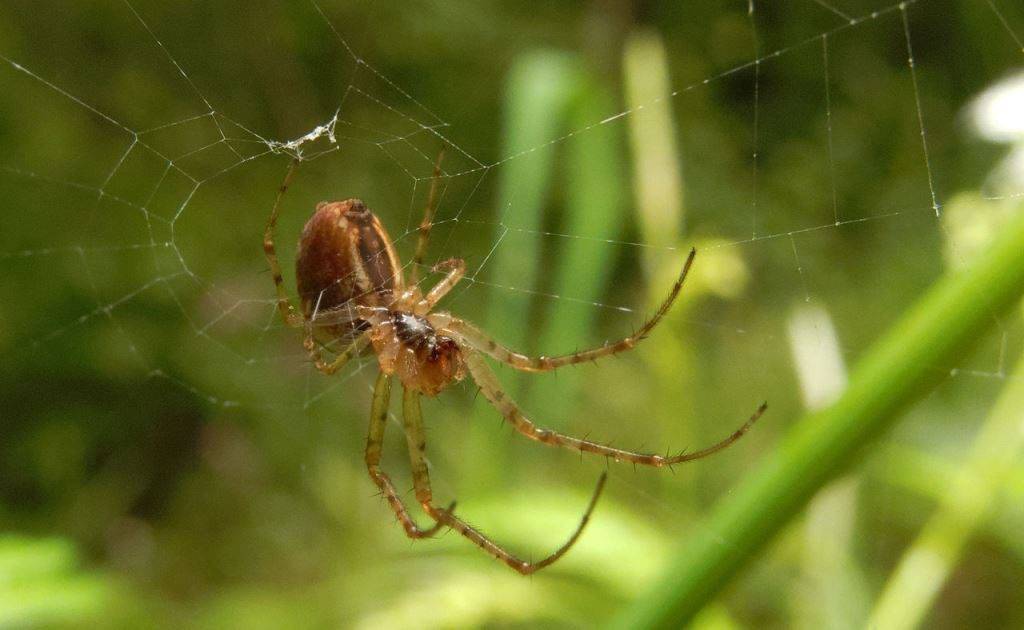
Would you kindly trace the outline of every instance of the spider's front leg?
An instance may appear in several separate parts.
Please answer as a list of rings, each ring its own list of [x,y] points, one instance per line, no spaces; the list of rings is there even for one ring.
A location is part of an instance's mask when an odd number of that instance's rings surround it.
[[[370,475],[388,502],[408,536],[413,539],[430,537],[437,533],[443,525],[439,520],[430,528],[422,529],[415,523],[395,489],[389,477],[380,467],[383,440],[390,399],[391,377],[381,371],[378,377],[374,390],[371,411],[370,424],[365,455],[366,464]],[[454,509],[454,501],[447,510],[449,512]]]
[[[453,333],[466,344],[515,369],[528,372],[548,372],[565,366],[594,361],[600,358],[632,350],[642,340],[657,326],[670,309],[680,292],[695,258],[696,250],[692,248],[676,281],[669,293],[653,316],[631,335],[613,342],[607,342],[602,346],[563,355],[533,357],[512,350],[493,339],[486,333],[467,321],[445,314],[437,314],[435,325],[444,328]]]
[[[439,263],[432,268],[432,271],[446,274],[444,278],[435,285],[427,294],[423,300],[424,313],[428,312],[433,309],[440,300],[464,277],[466,268],[464,260],[459,258],[452,258]]]
[[[450,527],[484,550],[523,575],[529,575],[553,563],[560,558],[570,549],[580,536],[590,517],[606,481],[606,474],[602,474],[582,519],[574,532],[566,542],[553,553],[537,562],[528,562],[518,558],[491,540],[479,531],[453,514],[451,508],[439,509],[434,506],[425,454],[425,444],[420,403],[420,393],[411,389],[406,389],[403,398],[403,414],[416,496],[424,509],[438,524]]]
[[[272,211],[265,229],[263,244],[264,252],[271,271],[277,294],[277,307],[286,325],[292,327],[300,327],[303,321],[302,317],[291,303],[285,288],[281,268],[276,253],[274,238],[276,226],[282,200],[290,184],[299,161],[295,158],[290,165],[284,180],[279,189]]]
[[[419,279],[419,272],[425,256],[438,200],[438,184],[442,172],[441,165],[444,155],[444,148],[442,148],[437,158],[433,172],[427,204],[418,231],[417,247],[412,261],[411,278],[411,285],[417,284]]]

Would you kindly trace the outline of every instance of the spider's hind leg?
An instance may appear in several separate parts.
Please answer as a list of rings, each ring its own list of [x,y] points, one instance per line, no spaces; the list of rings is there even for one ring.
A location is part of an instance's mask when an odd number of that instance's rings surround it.
[[[418,232],[417,244],[410,271],[410,285],[418,284],[420,272],[426,253],[438,201],[438,183],[442,173],[441,166],[445,151],[443,146],[436,160],[433,173],[427,202]]]
[[[537,562],[528,562],[518,558],[491,540],[479,531],[452,513],[451,509],[439,509],[434,506],[427,465],[424,454],[425,444],[420,403],[420,392],[406,388],[403,399],[403,412],[416,496],[426,512],[440,524],[450,527],[496,558],[523,575],[529,575],[553,563],[563,556],[577,541],[588,521],[605,484],[606,474],[602,474],[582,519],[574,532],[566,542],[553,553]]]
[[[486,333],[467,321],[452,317],[446,320],[444,326],[468,345],[515,369],[527,372],[548,372],[566,366],[589,362],[602,358],[631,350],[653,330],[663,319],[679,295],[696,255],[696,250],[692,248],[676,281],[669,293],[653,316],[647,320],[632,334],[613,342],[608,342],[601,346],[562,355],[532,357],[512,350],[493,339]]]

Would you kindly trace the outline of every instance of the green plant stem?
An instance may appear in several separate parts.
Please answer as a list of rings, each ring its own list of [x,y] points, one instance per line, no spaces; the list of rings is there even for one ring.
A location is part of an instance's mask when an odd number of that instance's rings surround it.
[[[634,204],[640,219],[639,224],[644,243],[653,246],[644,250],[645,270],[649,278],[655,275],[658,261],[652,253],[658,249],[679,247],[684,217],[684,188],[681,173],[681,154],[677,147],[675,123],[670,105],[672,101],[672,87],[664,44],[658,35],[652,32],[640,32],[630,37],[626,43],[623,60],[624,86],[627,105],[635,114],[629,117],[630,142],[634,169]]]
[[[843,395],[832,406],[803,418],[767,462],[748,476],[743,485],[717,508],[703,532],[680,550],[654,588],[614,622],[617,628],[677,627],[694,616],[790,519],[800,511],[819,488],[850,464],[868,443],[897,421],[899,413],[948,374],[942,367],[954,362],[993,322],[993,318],[1018,302],[1024,289],[1024,215],[1007,225],[997,241],[967,269],[941,278],[860,360]],[[780,421],[769,413],[762,422]]]

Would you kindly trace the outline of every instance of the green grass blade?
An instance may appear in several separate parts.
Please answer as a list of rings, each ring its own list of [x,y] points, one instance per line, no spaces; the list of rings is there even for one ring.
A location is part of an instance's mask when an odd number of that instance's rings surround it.
[[[790,606],[798,627],[840,630],[857,628],[870,609],[868,591],[856,552],[858,500],[861,494],[861,474],[855,473],[841,476],[822,487],[808,504],[801,524],[792,528],[791,533],[799,537],[801,568],[801,587],[790,593]],[[806,411],[819,411],[835,400],[842,392],[847,382],[847,371],[836,331],[829,312],[820,305],[803,302],[792,310],[788,323],[789,341]]]
[[[1021,422],[1024,411],[1024,358],[1018,362],[992,411],[986,420],[975,441],[968,461],[952,475],[952,484],[942,498],[938,509],[922,530],[916,541],[907,549],[884,589],[866,626],[870,628],[906,629],[918,627],[931,607],[936,596],[959,561],[963,550],[974,532],[982,523],[1012,470],[1024,444]]]
[[[955,361],[979,335],[992,325],[994,317],[1016,303],[1024,290],[1024,217],[1019,217],[1004,229],[999,239],[969,269],[942,277],[864,356],[852,374],[848,388],[833,405],[800,421],[777,451],[715,510],[705,530],[682,548],[654,589],[616,620],[617,628],[677,627],[695,615],[730,578],[754,559],[761,548],[803,507],[821,486],[845,468],[872,439],[896,422],[900,412],[944,378],[946,372],[935,368]],[[770,409],[763,422],[773,422]]]
[[[508,161],[502,168],[499,187],[498,230],[496,237],[501,239],[485,272],[489,281],[507,287],[530,290],[537,290],[544,240],[536,234],[543,226],[544,211],[548,204],[554,169],[555,149],[545,144],[557,136],[565,124],[567,112],[577,82],[572,57],[559,52],[537,51],[521,58],[511,71],[507,84],[504,130],[504,153],[509,156],[520,156]],[[532,338],[529,323],[533,302],[528,294],[512,291],[495,291],[489,304],[485,329],[500,335],[504,342],[522,351]],[[529,150],[530,155],[518,155]]]
[[[941,502],[949,488],[948,480],[955,477],[958,467],[947,458],[938,453],[928,452],[901,444],[893,444],[873,458],[870,472],[873,480],[920,496],[937,504]],[[1019,458],[1005,483],[1005,494],[999,497],[983,523],[984,531],[978,534],[990,538],[1009,553],[1017,563],[1024,564],[1024,539],[1019,535],[1024,529],[1024,516],[1019,508],[1024,502],[1024,465]],[[907,527],[918,526],[920,521],[907,522]],[[903,518],[910,518],[909,514]]]
[[[665,297],[692,243],[683,240],[684,212],[684,181],[682,175],[682,154],[676,142],[677,133],[672,104],[672,83],[664,44],[656,31],[641,30],[630,35],[624,43],[622,59],[623,90],[627,108],[634,113],[626,118],[631,157],[633,205],[641,242],[647,246],[638,249],[646,282],[646,295],[638,307],[633,326],[644,316],[649,316]],[[654,444],[668,444],[664,428],[673,427],[673,438],[680,444],[699,443],[699,430],[688,424],[678,427],[671,417],[674,413],[694,418],[696,397],[694,391],[696,358],[691,336],[678,328],[675,334],[663,334],[656,346],[644,350],[651,359],[646,365],[653,388],[659,392],[659,408],[669,413],[657,416],[645,436]],[[663,325],[664,333],[689,305],[696,303],[698,295],[691,282]],[[692,493],[686,493],[679,505],[683,508],[682,500],[692,498]],[[665,484],[668,479],[663,477],[656,483]]]
[[[501,169],[495,250],[483,272],[489,283],[533,292],[543,285],[539,278],[544,241],[538,234],[542,227],[554,172],[555,149],[545,145],[564,128],[568,109],[577,83],[573,57],[564,53],[543,50],[529,53],[518,60],[510,72],[506,84],[504,123],[504,155],[513,156]],[[523,352],[533,352],[531,323],[535,299],[527,293],[497,288],[491,293],[483,328],[509,346]],[[497,485],[504,463],[489,444],[494,438],[494,409],[487,405],[479,405],[471,424],[464,466],[482,484]],[[509,374],[504,386],[514,395],[519,394],[520,375]]]
[[[639,214],[642,242],[654,248],[673,248],[679,245],[683,224],[684,202],[679,150],[676,141],[676,130],[671,108],[672,91],[665,49],[661,39],[654,32],[641,32],[630,37],[626,42],[623,59],[624,87],[628,106],[634,113],[629,119],[630,142],[634,167],[634,192],[636,208]],[[653,276],[657,261],[651,256],[651,250],[645,250],[645,265],[648,277]]]
[[[552,293],[575,300],[603,301],[616,265],[616,250],[598,239],[619,233],[630,215],[627,203],[626,180],[620,164],[623,151],[619,127],[604,124],[578,136],[567,145],[565,163],[566,209],[565,218],[558,231],[567,234],[595,238],[554,239],[558,254],[552,257]],[[543,304],[548,312],[536,351],[548,355],[566,353],[589,344],[596,345],[604,340],[594,337],[601,311],[589,304],[563,300],[550,300]],[[557,377],[535,378],[530,398],[534,408],[543,408],[547,418],[562,419],[577,407],[585,375],[578,370],[563,370]],[[596,82],[581,77],[579,90],[567,122],[570,129],[582,128],[614,111],[615,102],[608,90]]]

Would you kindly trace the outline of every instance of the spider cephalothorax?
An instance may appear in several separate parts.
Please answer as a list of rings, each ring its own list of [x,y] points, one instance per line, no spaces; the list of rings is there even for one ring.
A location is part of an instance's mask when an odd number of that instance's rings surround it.
[[[443,509],[435,506],[425,455],[425,443],[420,406],[420,395],[435,396],[451,383],[470,375],[485,397],[517,431],[531,439],[547,444],[601,455],[614,460],[660,467],[699,459],[727,447],[741,437],[766,409],[763,404],[742,426],[725,439],[703,450],[669,456],[633,452],[537,427],[504,391],[483,355],[525,372],[543,372],[630,350],[658,324],[677,297],[696,254],[692,249],[673,287],[657,312],[632,335],[596,348],[554,357],[530,357],[510,350],[468,322],[443,311],[433,311],[437,304],[463,277],[466,267],[461,259],[448,259],[431,267],[445,277],[424,294],[419,287],[419,276],[432,224],[440,166],[439,157],[407,283],[392,242],[379,219],[358,199],[320,203],[306,224],[299,242],[296,271],[300,308],[294,309],[285,288],[272,239],[281,202],[293,175],[296,161],[290,168],[276,200],[264,237],[264,248],[278,294],[277,305],[286,325],[305,328],[304,345],[318,370],[331,375],[353,357],[373,349],[381,369],[374,390],[366,452],[367,470],[411,538],[430,537],[442,527],[452,528],[520,573],[530,574],[556,561],[574,544],[586,524],[606,481],[603,474],[577,529],[557,551],[534,563],[518,559],[453,514],[454,503]],[[386,473],[379,467],[393,376],[397,375],[403,387],[403,413],[416,499],[435,524],[424,530],[415,523]],[[342,349],[329,364],[322,359],[322,346],[339,342]]]
[[[417,390],[429,396],[435,396],[450,383],[464,378],[465,372],[464,361],[457,343],[453,338],[440,334],[425,317],[402,311],[391,311],[389,320],[374,328],[371,334],[371,340],[382,371],[388,374],[397,374],[404,387]]]

